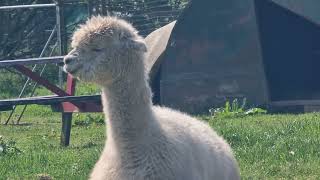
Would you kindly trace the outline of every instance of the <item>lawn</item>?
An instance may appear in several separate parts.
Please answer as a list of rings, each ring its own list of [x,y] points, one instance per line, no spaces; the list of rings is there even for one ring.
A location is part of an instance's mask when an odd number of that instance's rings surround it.
[[[308,113],[310,114],[292,115],[258,115],[239,117],[228,117],[212,118],[208,116],[200,116],[203,120],[208,121],[210,125],[230,143],[233,149],[240,166],[242,179],[320,179],[320,113]],[[49,108],[36,106],[31,106],[24,117],[22,125],[0,125],[0,134],[2,137],[2,142],[10,146],[7,153],[0,153],[0,179],[35,179],[42,175],[52,176],[55,179],[87,179],[89,173],[102,150],[105,137],[105,127],[101,122],[103,118],[101,114],[88,114],[74,115],[74,118],[71,137],[71,146],[66,148],[60,147],[59,143],[60,133],[60,114],[52,113]],[[3,123],[7,114],[3,113],[0,116],[1,123]]]

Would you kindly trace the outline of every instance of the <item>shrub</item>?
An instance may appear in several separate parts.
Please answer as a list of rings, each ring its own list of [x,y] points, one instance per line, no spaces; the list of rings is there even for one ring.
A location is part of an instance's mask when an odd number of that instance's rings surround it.
[[[234,99],[231,103],[228,101],[227,100],[224,107],[217,108],[213,108],[209,109],[209,111],[211,115],[211,117],[216,118],[238,117],[240,117],[248,115],[263,114],[267,113],[267,111],[261,108],[257,108],[257,107],[247,109],[246,106],[246,99],[244,98],[241,103],[241,105],[238,100],[239,99]]]
[[[12,140],[5,140],[0,134],[0,156],[7,155],[11,155],[20,154],[22,151],[16,146],[16,142]]]
[[[74,125],[77,126],[88,126],[94,123],[97,124],[104,124],[104,117],[102,113],[97,113],[85,114],[81,114],[77,113],[76,115],[75,113],[75,118],[76,117],[74,121]]]

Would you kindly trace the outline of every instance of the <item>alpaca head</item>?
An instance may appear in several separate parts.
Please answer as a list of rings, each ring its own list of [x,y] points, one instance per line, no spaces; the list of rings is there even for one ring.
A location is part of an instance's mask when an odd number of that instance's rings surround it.
[[[121,80],[132,74],[127,72],[139,66],[136,64],[143,65],[143,59],[141,58],[146,51],[146,46],[142,38],[138,35],[136,30],[128,23],[123,20],[118,19],[114,17],[105,17],[97,16],[90,19],[82,25],[74,32],[71,45],[72,49],[64,59],[64,70],[73,76],[81,80],[89,82],[94,82],[101,85],[107,85],[117,80]]]

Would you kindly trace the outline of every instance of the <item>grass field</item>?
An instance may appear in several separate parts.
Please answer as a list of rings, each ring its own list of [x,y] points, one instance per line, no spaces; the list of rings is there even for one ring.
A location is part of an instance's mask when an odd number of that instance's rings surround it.
[[[211,126],[219,132],[231,145],[233,149],[240,166],[242,179],[320,179],[320,113],[309,113],[311,114],[293,115],[259,115],[239,117],[212,118],[208,116],[200,116],[203,120],[208,121]],[[71,146],[66,148],[60,147],[59,143],[60,133],[60,114],[52,113],[49,108],[35,106],[31,106],[28,110],[22,124],[18,126],[10,125],[8,126],[0,125],[0,134],[2,137],[2,143],[8,145],[6,154],[2,152],[0,147],[0,179],[38,179],[39,176],[46,175],[56,179],[87,179],[89,173],[102,150],[105,137],[105,127],[101,122],[103,118],[101,114],[89,114],[74,115],[71,139]],[[2,113],[0,117],[1,124],[5,119],[6,114]]]

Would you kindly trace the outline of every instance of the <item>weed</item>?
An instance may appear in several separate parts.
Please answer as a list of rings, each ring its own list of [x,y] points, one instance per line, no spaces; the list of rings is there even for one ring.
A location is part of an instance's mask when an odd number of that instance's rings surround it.
[[[5,155],[11,155],[20,154],[22,151],[16,146],[16,142],[12,140],[5,140],[0,134],[0,156]]]
[[[234,99],[231,103],[228,101],[226,101],[225,106],[220,108],[213,108],[209,109],[209,110],[211,117],[218,118],[240,117],[246,116],[246,115],[265,114],[267,111],[263,109],[255,107],[256,108],[252,108],[246,109],[246,98],[244,98],[241,103],[241,105],[238,100],[239,99]]]
[[[104,117],[102,113],[97,113],[85,114],[81,114],[77,113],[79,114],[75,114],[75,118],[76,117],[74,121],[74,125],[77,126],[88,126],[92,124],[92,123],[99,124],[104,124]]]
[[[36,176],[38,180],[52,180],[53,179],[50,175],[46,174],[37,174]]]

